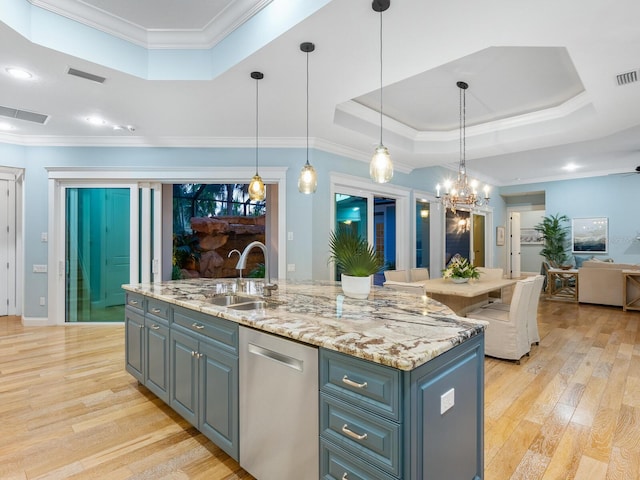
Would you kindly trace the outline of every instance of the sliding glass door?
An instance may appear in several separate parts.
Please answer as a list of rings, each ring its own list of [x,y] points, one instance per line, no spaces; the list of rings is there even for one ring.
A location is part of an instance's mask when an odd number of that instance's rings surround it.
[[[65,193],[65,322],[97,322],[114,321],[121,322],[124,317],[124,293],[120,285],[129,283],[130,261],[130,188],[66,188]]]

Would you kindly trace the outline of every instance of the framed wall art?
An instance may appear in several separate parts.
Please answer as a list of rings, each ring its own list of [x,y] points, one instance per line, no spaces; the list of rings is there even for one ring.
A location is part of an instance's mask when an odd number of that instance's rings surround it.
[[[534,228],[521,228],[520,233],[520,241],[521,245],[533,245],[537,244],[541,245],[544,243],[543,238],[543,234]]]
[[[505,244],[505,227],[503,226],[497,226],[496,229],[496,246],[504,246]]]
[[[589,218],[572,218],[572,253],[582,253],[586,252],[593,253],[607,253],[608,249],[608,217],[593,217]]]

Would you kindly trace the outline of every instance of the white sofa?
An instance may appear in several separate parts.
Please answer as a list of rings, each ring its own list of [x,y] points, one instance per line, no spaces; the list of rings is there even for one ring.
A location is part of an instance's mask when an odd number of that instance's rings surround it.
[[[384,271],[385,281],[382,286],[393,289],[424,295],[424,281],[429,279],[429,273],[427,268],[414,268],[407,270],[388,270]]]
[[[578,269],[578,301],[581,303],[587,303],[616,306],[623,306],[623,279],[622,270],[640,270],[640,265],[614,263],[590,260],[582,262],[582,267]]]

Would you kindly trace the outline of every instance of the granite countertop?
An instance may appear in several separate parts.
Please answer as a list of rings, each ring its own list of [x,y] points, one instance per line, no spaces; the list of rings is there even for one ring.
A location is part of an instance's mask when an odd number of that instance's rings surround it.
[[[278,282],[279,288],[267,301],[267,308],[253,311],[240,311],[214,305],[207,300],[215,295],[240,293],[235,279],[192,279],[157,283],[123,285],[123,289],[190,309],[230,320],[237,323],[313,345],[344,353],[403,370],[412,370],[485,330],[486,322],[456,316],[447,306],[427,297],[373,286],[367,301],[344,297],[339,282]],[[246,279],[243,286],[243,294],[257,295],[261,293],[262,282]]]

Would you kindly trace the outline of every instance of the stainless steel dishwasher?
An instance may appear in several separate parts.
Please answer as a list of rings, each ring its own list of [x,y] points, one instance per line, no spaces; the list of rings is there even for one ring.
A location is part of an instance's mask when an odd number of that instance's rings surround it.
[[[240,465],[259,480],[317,480],[319,473],[318,348],[240,326],[239,338],[240,344],[239,399]]]

